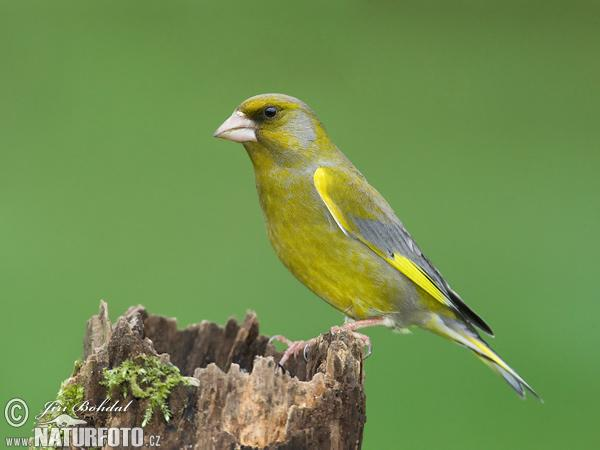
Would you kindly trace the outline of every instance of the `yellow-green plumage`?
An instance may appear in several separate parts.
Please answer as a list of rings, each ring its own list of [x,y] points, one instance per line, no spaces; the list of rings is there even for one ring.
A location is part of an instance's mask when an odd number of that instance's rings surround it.
[[[414,290],[414,287],[398,281],[400,274],[357,241],[349,238],[342,232],[328,212],[324,203],[319,199],[311,176],[306,176],[303,169],[293,169],[278,167],[258,155],[262,150],[257,146],[247,144],[248,151],[255,165],[256,181],[260,201],[265,217],[268,236],[280,259],[297,278],[319,296],[351,318],[362,319],[385,313],[393,313],[396,309],[393,299],[407,297],[401,293],[406,288]]]
[[[264,215],[269,238],[280,259],[295,276],[316,294],[349,317],[357,320],[384,317],[388,325],[399,328],[416,325],[440,334],[468,347],[492,366],[521,394],[530,387],[488,347],[475,330],[475,325],[491,333],[486,323],[467,307],[420,251],[389,205],[330,140],[319,120],[309,107],[297,99],[279,94],[267,94],[247,99],[217,131],[216,136],[243,143],[253,163],[260,202]]]

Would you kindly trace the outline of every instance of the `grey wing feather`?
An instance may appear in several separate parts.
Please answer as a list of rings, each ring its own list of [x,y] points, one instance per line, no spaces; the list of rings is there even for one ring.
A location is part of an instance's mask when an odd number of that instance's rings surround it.
[[[400,254],[408,258],[419,266],[431,280],[447,297],[466,321],[476,326],[488,334],[493,335],[492,329],[485,321],[463,302],[459,295],[450,287],[441,274],[422,252],[398,218],[394,215],[388,218],[390,222],[386,223],[376,220],[352,217],[352,219],[364,237],[378,247],[385,250],[389,255]]]

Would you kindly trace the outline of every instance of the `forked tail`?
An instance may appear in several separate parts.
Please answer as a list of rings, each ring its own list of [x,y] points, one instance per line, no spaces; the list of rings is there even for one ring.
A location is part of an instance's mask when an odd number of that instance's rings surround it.
[[[495,371],[500,374],[521,397],[525,397],[525,389],[533,395],[539,400],[542,401],[541,397],[537,394],[531,386],[521,377],[496,353],[487,344],[477,333],[474,329],[458,319],[443,317],[436,315],[432,315],[431,319],[426,324],[426,328],[442,336],[452,340],[472,350],[478,358]]]

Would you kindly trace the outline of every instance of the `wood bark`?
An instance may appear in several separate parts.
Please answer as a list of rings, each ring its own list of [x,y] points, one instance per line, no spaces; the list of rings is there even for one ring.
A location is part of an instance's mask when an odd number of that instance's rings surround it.
[[[366,419],[363,380],[362,343],[348,333],[324,334],[309,348],[307,361],[302,354],[288,361],[285,372],[278,368],[277,362],[281,356],[260,332],[255,313],[248,313],[241,324],[230,318],[224,327],[205,321],[179,330],[174,319],[149,314],[142,306],[132,307],[113,324],[109,320],[106,302],[101,302],[99,313],[88,320],[84,345],[83,362],[66,384],[76,383],[84,387],[86,400],[91,404],[98,404],[107,397],[106,388],[100,384],[104,368],[114,368],[126,360],[141,355],[154,355],[177,366],[183,375],[196,378],[198,386],[181,384],[174,388],[168,399],[172,417],[168,422],[157,412],[143,430],[145,436],[160,435],[160,448],[209,450],[242,449],[360,449]],[[135,399],[126,412],[87,412],[79,417],[94,427],[125,427],[140,426],[147,400]]]

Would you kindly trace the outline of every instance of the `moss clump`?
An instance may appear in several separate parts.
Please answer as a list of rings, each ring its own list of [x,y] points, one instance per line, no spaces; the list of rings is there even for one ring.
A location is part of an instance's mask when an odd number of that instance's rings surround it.
[[[135,398],[148,400],[148,404],[143,417],[142,428],[148,423],[156,410],[160,410],[168,423],[172,415],[167,403],[168,398],[173,388],[180,384],[188,385],[192,384],[186,377],[182,376],[178,368],[172,364],[164,363],[156,356],[146,355],[140,355],[133,360],[129,359],[122,362],[119,366],[112,369],[104,369],[102,384],[107,387],[109,396],[116,391],[120,391],[124,398],[130,393]]]
[[[47,409],[42,415],[38,417],[38,422],[47,422],[52,420],[62,414],[67,414],[73,417],[77,417],[74,408],[84,401],[84,387],[75,383],[68,384],[69,380],[65,380],[61,385],[56,397],[55,401],[50,404],[51,408]],[[50,424],[51,428],[54,425]]]
[[[66,384],[66,382],[63,382],[59,391],[57,395],[57,402],[59,402],[64,409],[66,411],[70,414],[74,414],[74,407],[80,404],[84,401],[84,387],[80,385],[76,384]]]
[[[69,383],[68,379],[62,382],[56,398],[52,405],[52,408],[40,414],[37,418],[37,423],[43,423],[52,421],[61,414],[67,414],[72,417],[77,417],[74,408],[83,402],[85,393],[84,387],[75,383]],[[45,425],[49,430],[54,429],[57,425],[50,423]],[[40,450],[55,450],[57,447],[45,447]],[[64,435],[62,429],[59,429],[62,438]]]

